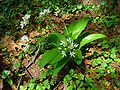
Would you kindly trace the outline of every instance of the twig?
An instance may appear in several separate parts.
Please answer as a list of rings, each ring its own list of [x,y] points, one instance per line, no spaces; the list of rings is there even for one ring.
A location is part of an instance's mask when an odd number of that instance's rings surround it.
[[[15,90],[19,90],[19,88],[22,78],[22,76],[21,76],[18,82],[17,89]]]
[[[31,65],[35,63],[36,59],[37,56],[40,50],[40,43],[38,49],[36,53],[32,59],[31,63],[29,63],[28,67],[27,65],[25,69],[27,70]]]
[[[37,56],[40,50],[40,42],[39,45],[38,49],[36,53],[33,57],[31,62],[24,68],[21,70],[19,71],[25,72],[31,65],[35,63],[36,59]]]
[[[31,63],[30,61],[29,65],[26,66],[25,69],[20,70],[24,73],[26,71],[31,75],[29,76],[33,76],[29,73],[28,69],[31,65],[35,63],[36,59],[37,56],[40,50],[40,42],[39,45],[38,49],[36,53],[33,57]],[[18,90],[22,79],[22,76],[21,76],[18,82],[17,89]]]

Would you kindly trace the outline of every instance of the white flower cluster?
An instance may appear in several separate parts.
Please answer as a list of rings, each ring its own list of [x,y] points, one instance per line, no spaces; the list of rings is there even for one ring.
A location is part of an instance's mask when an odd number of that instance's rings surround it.
[[[28,42],[29,40],[27,35],[23,35],[20,40],[21,41],[20,45],[22,46],[22,49],[25,53],[27,50],[28,48],[29,50],[29,46]]]
[[[77,48],[79,44],[73,43],[74,42],[70,39],[72,38],[69,38],[64,41],[62,40],[61,39],[60,46],[58,49],[61,51],[62,57],[66,57],[67,55],[67,51],[71,57],[75,57],[75,48]]]
[[[46,13],[49,14],[51,12],[49,8],[48,9],[44,9],[43,11],[38,14],[40,15],[45,15]]]
[[[54,14],[56,15],[54,16],[58,16],[58,15],[61,11],[58,6],[55,10]]]
[[[23,29],[25,25],[26,26],[29,22],[30,16],[31,15],[27,14],[23,17],[22,16],[23,21],[20,22],[21,29]]]

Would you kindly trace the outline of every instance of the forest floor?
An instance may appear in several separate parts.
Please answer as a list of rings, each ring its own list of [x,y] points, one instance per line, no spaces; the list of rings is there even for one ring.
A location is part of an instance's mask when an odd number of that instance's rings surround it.
[[[26,88],[30,88],[29,84],[31,79],[32,81],[34,76],[34,78],[36,78],[35,84],[41,83],[46,80],[40,81],[39,79],[43,72],[46,68],[42,69],[41,69],[38,64],[36,64],[41,58],[43,53],[42,51],[42,54],[38,53],[37,52],[38,48],[36,48],[38,40],[38,38],[43,36],[47,37],[51,32],[58,32],[62,34],[63,34],[64,28],[75,21],[88,16],[91,15],[94,19],[93,21],[97,18],[95,17],[103,18],[108,16],[103,15],[99,16],[94,12],[96,11],[88,10],[86,11],[82,11],[78,13],[56,15],[52,13],[45,15],[43,19],[42,22],[38,23],[34,22],[38,16],[34,17],[35,16],[31,16],[30,21],[31,22],[29,25],[22,29],[17,31],[14,27],[10,27],[11,30],[2,26],[0,28],[0,81],[0,90],[20,90],[17,88],[24,86],[29,86]],[[50,89],[47,90],[94,90],[92,89],[87,89],[93,85],[93,84],[97,85],[98,89],[98,90],[119,90],[120,88],[120,22],[120,18],[116,16],[116,19],[119,19],[117,23],[110,26],[106,26],[106,22],[101,23],[99,18],[96,22],[91,22],[90,21],[85,29],[85,32],[94,33],[100,33],[104,34],[108,37],[107,38],[100,40],[98,40],[87,46],[87,51],[81,64],[82,65],[77,65],[71,64],[66,67],[63,68],[57,76],[58,77],[52,78],[48,76],[49,77],[45,78],[50,80],[48,86],[50,85]],[[75,86],[77,86],[77,82],[76,81],[80,79],[70,76],[71,75],[79,75],[77,74],[83,75],[84,79],[83,79],[81,75],[81,80],[84,85],[80,85],[82,89],[79,89]],[[67,81],[67,83],[65,86],[65,80],[68,75],[71,79]],[[20,19],[24,15],[20,13],[19,14],[18,19]],[[74,89],[68,89],[68,86],[72,86],[73,84]],[[27,45],[30,46],[31,51],[26,49]],[[6,34],[1,31],[5,30],[9,34]],[[52,80],[55,80],[56,83],[52,85]],[[29,66],[28,68],[24,70],[25,66]],[[32,62],[35,58],[36,62]],[[72,74],[68,71],[72,71],[73,70]],[[39,89],[34,89],[35,90],[41,90]],[[47,88],[49,87],[45,86],[43,86]],[[25,88],[22,90],[26,90]],[[28,89],[28,90],[32,90],[32,89]]]

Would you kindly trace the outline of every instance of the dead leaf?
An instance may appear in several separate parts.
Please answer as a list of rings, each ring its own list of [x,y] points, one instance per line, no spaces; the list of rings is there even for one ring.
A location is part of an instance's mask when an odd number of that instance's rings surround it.
[[[39,30],[34,30],[36,31],[31,31],[29,35],[30,38],[33,38],[37,36],[41,36],[41,34],[37,31]]]
[[[91,65],[92,64],[89,60],[85,59],[84,62],[85,65]]]
[[[108,74],[110,73],[106,74],[106,78],[105,76],[106,80],[110,80],[110,74]]]
[[[0,90],[2,90],[3,86],[3,81],[4,80],[0,79]]]
[[[8,39],[8,47],[7,45],[8,52],[15,51],[17,50],[15,49],[20,47],[11,39]]]
[[[12,85],[12,90],[17,90],[17,89],[16,85]]]
[[[3,48],[7,47],[8,51],[8,52],[16,50],[16,48],[20,48],[19,47],[14,41],[14,40],[11,39],[14,37],[10,36],[5,36],[0,42],[0,48]]]

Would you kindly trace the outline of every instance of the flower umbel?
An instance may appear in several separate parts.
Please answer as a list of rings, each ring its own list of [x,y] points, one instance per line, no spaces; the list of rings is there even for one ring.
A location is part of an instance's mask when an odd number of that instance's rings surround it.
[[[25,25],[26,26],[29,22],[30,15],[28,14],[26,14],[23,18],[22,16],[23,21],[20,22],[21,29],[23,29]]]
[[[60,43],[60,47],[58,49],[62,52],[60,53],[64,56],[61,57],[66,57],[67,56],[66,53],[69,52],[70,57],[75,57],[75,50],[78,46],[79,44],[73,42],[70,37],[65,40],[61,40]]]

